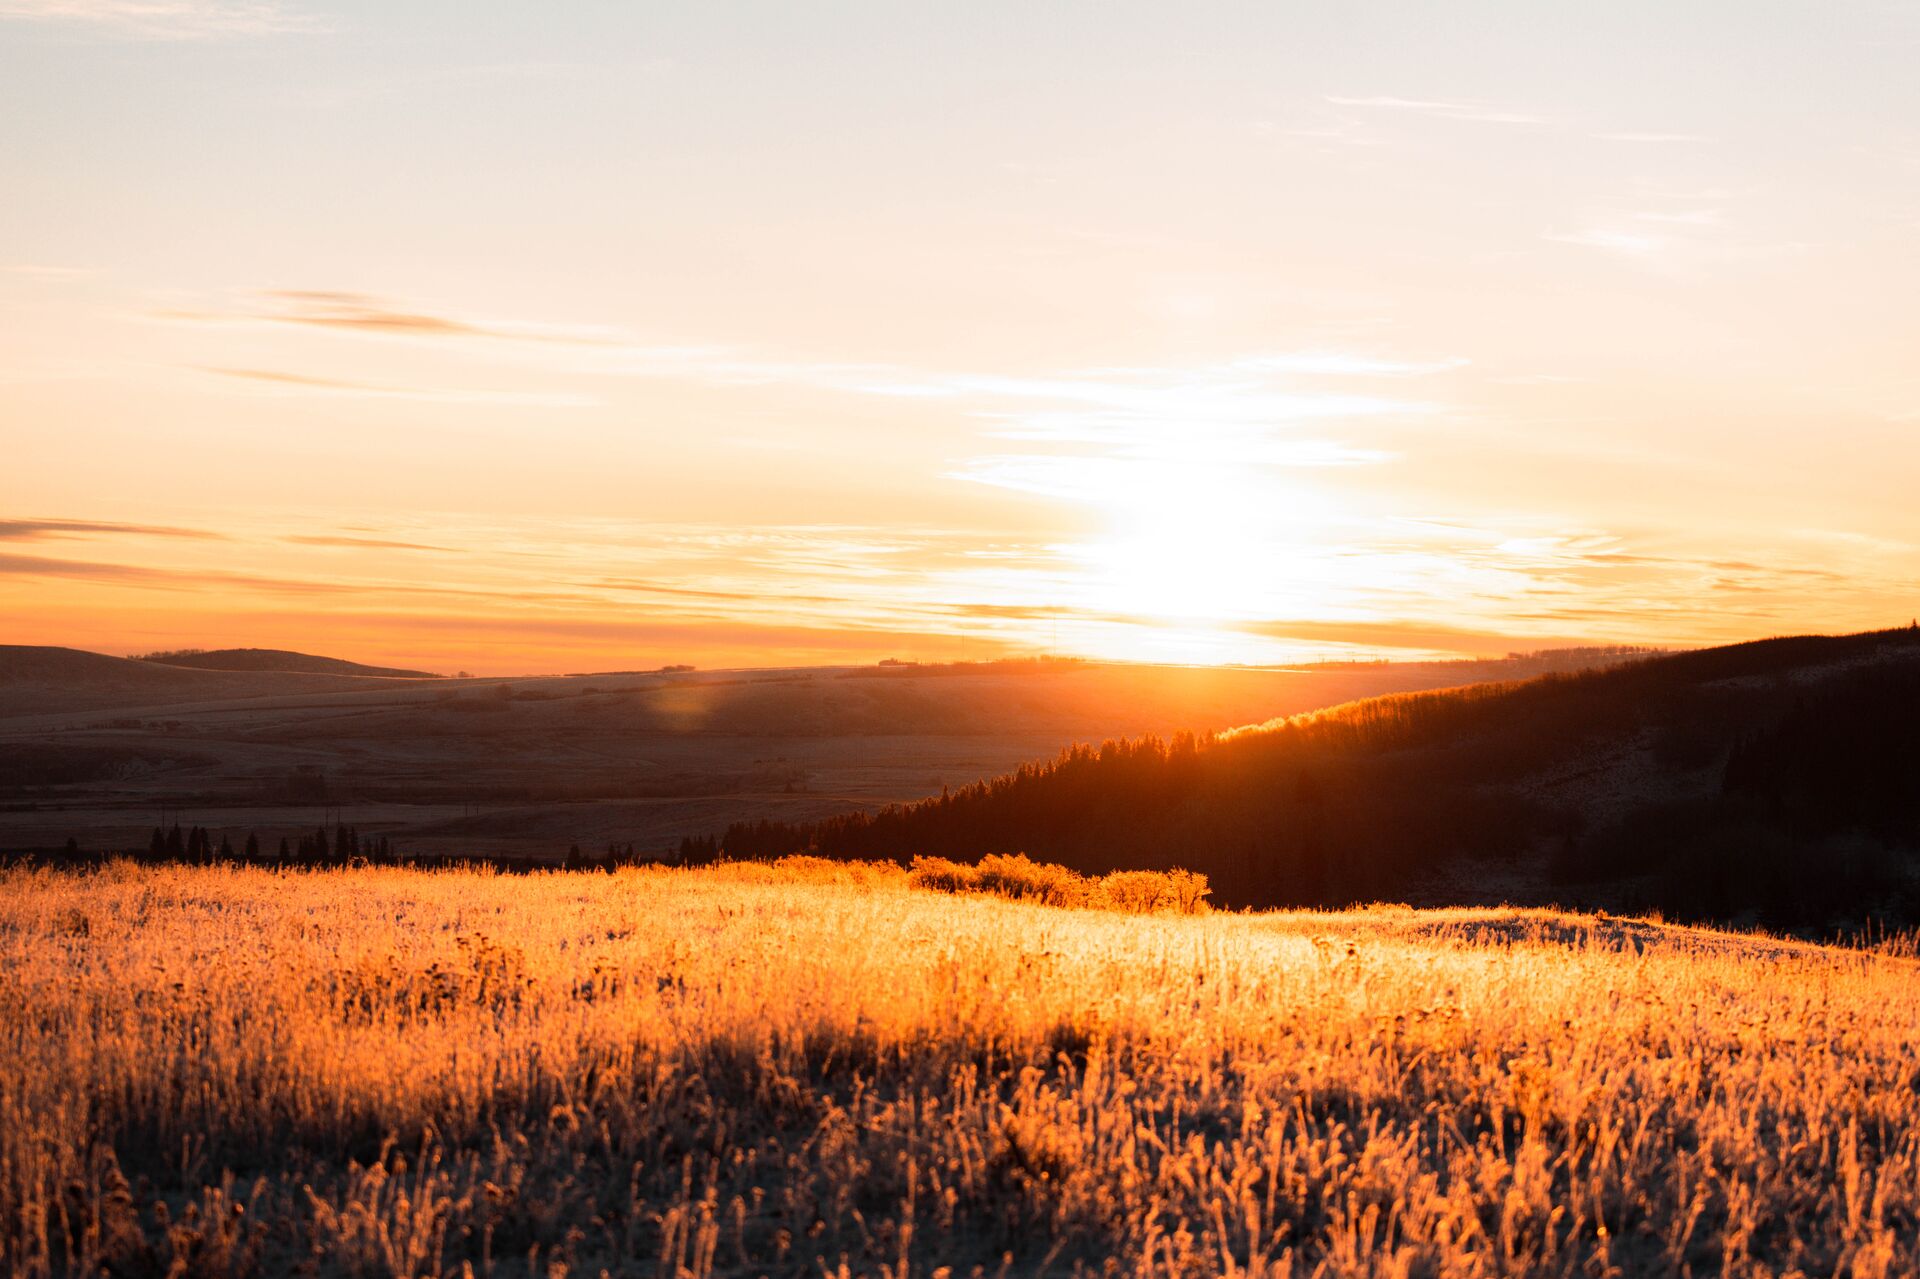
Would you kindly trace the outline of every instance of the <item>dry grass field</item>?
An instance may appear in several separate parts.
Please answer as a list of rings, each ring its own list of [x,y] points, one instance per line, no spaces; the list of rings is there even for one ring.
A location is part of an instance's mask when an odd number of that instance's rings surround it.
[[[927,891],[893,869],[746,866],[523,876],[385,869],[308,872],[115,866],[89,875],[17,870],[0,874],[0,1273],[41,1274],[966,1275],[1899,1275],[1920,1272],[1920,975],[1909,943],[1854,950],[1552,912],[1363,910],[1339,914],[1129,914]]]

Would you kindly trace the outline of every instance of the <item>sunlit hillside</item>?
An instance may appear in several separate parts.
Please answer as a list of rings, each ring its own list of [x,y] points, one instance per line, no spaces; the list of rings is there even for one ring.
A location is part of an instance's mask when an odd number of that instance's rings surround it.
[[[1870,928],[1920,926],[1920,625],[1859,635],[1782,638],[1667,655],[1528,680],[1374,697],[1225,734],[1108,740],[921,802],[804,823],[736,822],[718,841],[736,859],[805,851],[860,860],[1021,852],[1091,873],[1180,865],[1210,876],[1219,900],[1235,906],[1328,908],[1381,899],[1440,904],[1527,902],[1790,930],[1822,939]]]
[[[87,875],[12,869],[0,886],[0,1272],[42,1274],[645,1275],[1241,1274],[1391,1276],[1762,1274],[1891,1276],[1920,1270],[1920,975],[1909,943],[1848,950],[1609,917],[1490,910],[1141,915],[927,891],[892,867],[759,866],[516,876],[383,868],[310,872],[115,865]]]

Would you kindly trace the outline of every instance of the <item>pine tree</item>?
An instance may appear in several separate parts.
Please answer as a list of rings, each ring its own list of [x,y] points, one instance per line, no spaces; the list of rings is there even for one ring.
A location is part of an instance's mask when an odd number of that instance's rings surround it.
[[[257,833],[250,831],[244,846],[244,855],[246,860],[250,862],[257,862],[260,857],[260,847]]]

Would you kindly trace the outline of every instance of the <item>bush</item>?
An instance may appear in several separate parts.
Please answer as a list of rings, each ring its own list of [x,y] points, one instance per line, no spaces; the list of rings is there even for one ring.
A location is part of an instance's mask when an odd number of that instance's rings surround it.
[[[979,875],[974,867],[940,857],[918,856],[913,859],[908,879],[913,886],[941,892],[956,893],[979,891]]]
[[[735,882],[837,884],[871,887],[899,882],[907,873],[893,863],[876,861],[842,861],[801,854],[794,854],[767,861],[716,862],[709,868],[715,877]]]
[[[1063,866],[1033,861],[1024,854],[1004,855],[983,856],[977,866],[977,891],[1018,899],[1028,899],[1055,906],[1082,906],[1090,904],[1092,882]]]
[[[1111,909],[1132,913],[1198,913],[1205,908],[1204,900],[1210,893],[1207,876],[1195,872],[1175,869],[1168,871],[1121,871],[1110,873],[1098,881],[1101,904]]]
[[[1184,870],[1114,872],[1101,877],[1082,876],[1063,866],[1035,861],[1023,854],[985,856],[975,866],[939,857],[915,857],[908,880],[915,887],[949,893],[980,893],[1056,906],[1114,910],[1130,913],[1200,913],[1210,892],[1206,875]]]

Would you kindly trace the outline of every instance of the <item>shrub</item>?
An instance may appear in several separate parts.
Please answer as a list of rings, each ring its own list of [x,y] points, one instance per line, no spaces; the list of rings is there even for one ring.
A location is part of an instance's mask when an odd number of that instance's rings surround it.
[[[1100,903],[1108,908],[1131,913],[1198,913],[1205,908],[1204,899],[1211,894],[1206,875],[1175,868],[1164,872],[1138,870],[1113,872],[1098,880]]]
[[[1092,882],[1065,867],[1033,861],[1024,854],[1002,855],[983,856],[977,866],[977,891],[1018,899],[1028,899],[1055,906],[1087,906],[1094,895]]]
[[[974,867],[940,857],[918,856],[913,859],[908,880],[913,886],[941,892],[955,893],[979,891],[979,875]]]
[[[1087,877],[1061,866],[1035,861],[1023,854],[1001,855],[984,856],[975,866],[931,855],[915,857],[908,879],[914,887],[949,893],[977,893],[1031,901],[1053,906],[1116,910],[1129,913],[1200,913],[1210,892],[1206,875],[1184,870],[1114,872],[1102,877]]]
[[[735,882],[764,883],[801,882],[811,884],[838,884],[868,887],[900,881],[907,874],[894,863],[875,861],[843,861],[802,854],[794,854],[767,861],[716,862],[711,868],[716,877]]]

